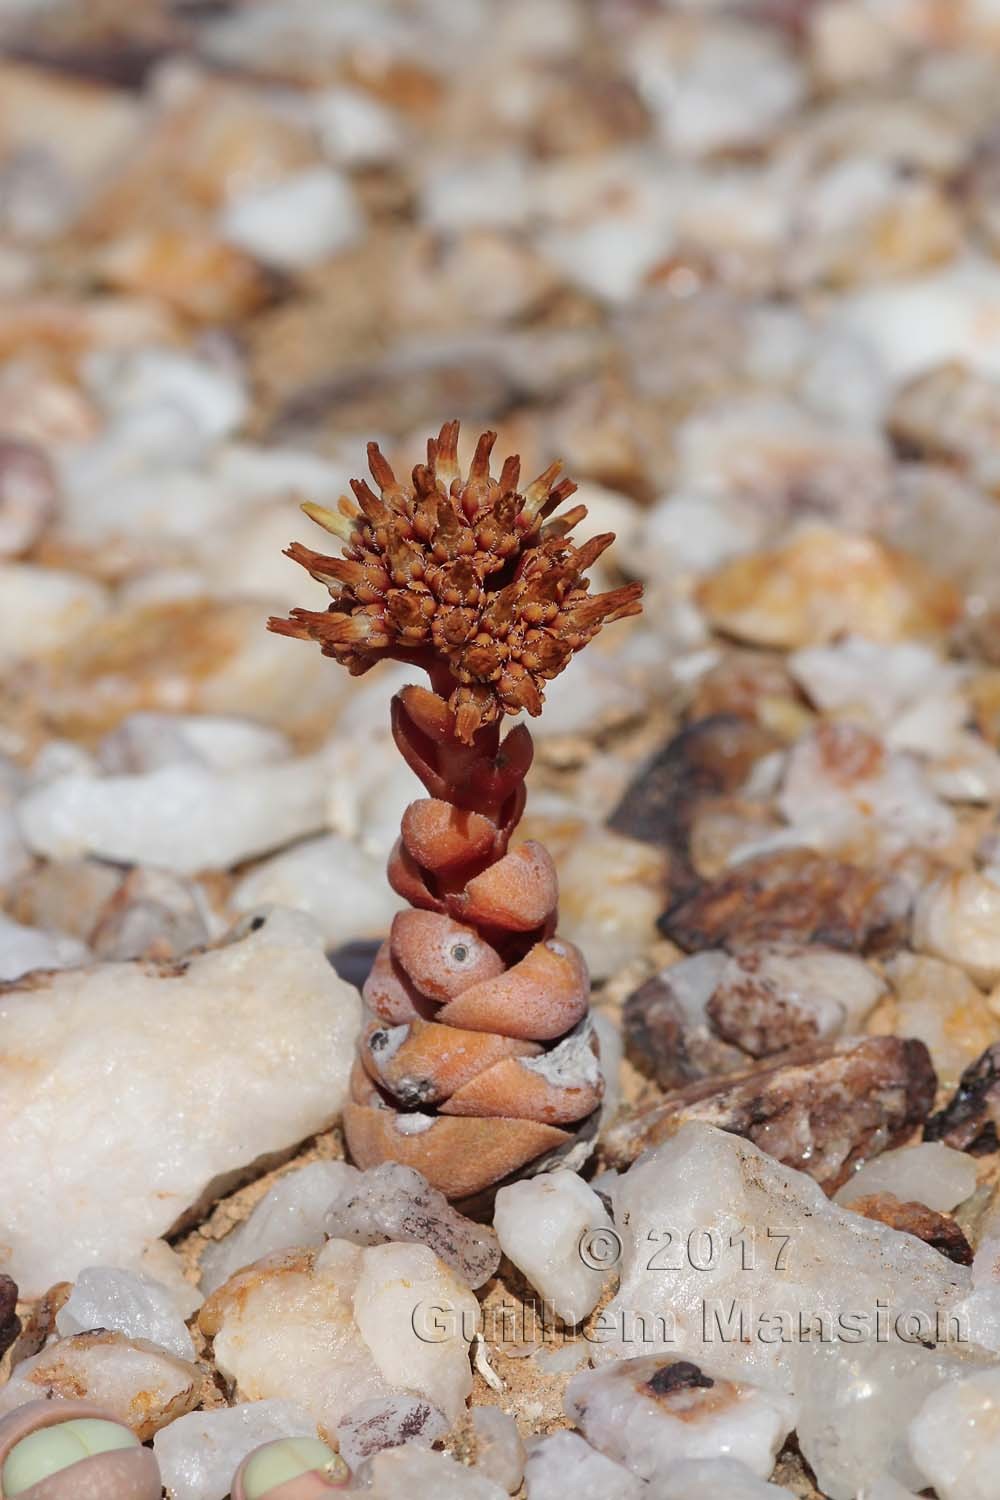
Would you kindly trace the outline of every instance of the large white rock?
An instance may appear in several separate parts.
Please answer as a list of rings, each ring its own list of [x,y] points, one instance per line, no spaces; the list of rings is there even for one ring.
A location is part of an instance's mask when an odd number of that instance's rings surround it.
[[[14,980],[34,970],[65,968],[85,962],[89,955],[86,945],[75,938],[64,934],[56,934],[19,923],[0,912],[0,982]]]
[[[386,935],[395,914],[404,904],[388,885],[383,861],[338,833],[308,839],[261,862],[238,882],[231,897],[234,910],[248,911],[267,904],[288,905],[308,912],[322,929],[327,945],[333,947],[352,940]]]
[[[614,1256],[608,1263],[601,1260],[601,1248],[616,1241],[603,1239],[612,1222],[600,1198],[575,1172],[560,1170],[520,1181],[500,1189],[496,1196],[494,1223],[503,1253],[523,1272],[533,1286],[566,1323],[578,1323],[595,1307],[602,1293],[607,1271],[613,1268]]]
[[[222,771],[237,771],[287,760],[292,753],[288,738],[275,728],[257,723],[248,718],[206,714],[176,714],[144,711],[131,714],[103,739],[97,751],[101,766],[110,773],[129,774],[148,772],[169,764],[194,763]]]
[[[387,162],[399,154],[402,142],[402,131],[395,115],[367,91],[339,85],[311,97],[310,113],[324,150],[333,162],[346,167],[365,166]]]
[[[361,1176],[356,1168],[343,1161],[317,1161],[282,1176],[255,1207],[249,1217],[222,1240],[208,1245],[200,1257],[201,1285],[206,1294],[212,1292],[237,1271],[264,1257],[285,1249],[321,1246],[326,1238],[324,1224],[330,1206],[345,1189]]]
[[[413,1445],[386,1450],[372,1459],[368,1467],[369,1489],[365,1492],[374,1500],[506,1500],[506,1491],[474,1469],[467,1468],[444,1455]]]
[[[959,966],[980,983],[990,985],[1000,979],[1000,874],[991,869],[983,874],[970,869],[941,877],[923,888],[916,904],[913,921],[913,944],[918,950]]]
[[[782,1496],[791,1498],[794,1492],[761,1480],[745,1464],[730,1458],[692,1459],[681,1461],[662,1479],[657,1490],[657,1500],[702,1500],[708,1496],[725,1496],[725,1500],[778,1500]]]
[[[96,1331],[60,1340],[16,1366],[10,1380],[0,1388],[0,1417],[32,1400],[57,1398],[89,1401],[132,1428],[143,1442],[158,1430],[191,1410],[202,1399],[202,1373],[194,1363],[176,1357],[143,1340],[131,1340],[115,1331]]]
[[[143,1339],[183,1359],[192,1359],[195,1353],[193,1340],[178,1310],[175,1298],[171,1290],[148,1275],[107,1266],[86,1267],[78,1276],[70,1296],[56,1315],[56,1331],[63,1337],[98,1329],[115,1330],[133,1339]]]
[[[1000,1464],[1000,1364],[960,1380],[947,1383],[929,1395],[909,1426],[909,1446],[920,1473],[941,1500],[993,1500],[997,1493],[997,1475]]]
[[[246,190],[230,202],[223,211],[220,228],[225,239],[274,267],[294,272],[305,269],[357,243],[365,233],[364,217],[347,176],[327,166],[314,166],[294,174],[277,183]]]
[[[835,1202],[846,1205],[862,1195],[888,1193],[903,1201],[916,1201],[940,1212],[948,1212],[974,1192],[977,1184],[975,1161],[966,1153],[954,1150],[940,1142],[923,1142],[912,1146],[884,1152],[864,1164],[835,1194]]]
[[[107,591],[94,580],[79,574],[45,568],[24,562],[0,563],[0,663],[40,656],[74,640],[101,619],[108,609]]]
[[[850,1500],[884,1472],[915,1492],[925,1483],[907,1447],[907,1425],[928,1394],[982,1368],[991,1358],[973,1345],[959,1343],[927,1348],[922,1345],[870,1341],[844,1347],[820,1345],[809,1351],[796,1387],[801,1410],[796,1438],[825,1493],[837,1500]],[[962,1318],[973,1334],[977,1325],[971,1309]]]
[[[66,859],[89,853],[121,863],[146,863],[184,874],[206,869],[225,869],[315,831],[323,825],[327,772],[320,757],[305,757],[286,763],[223,772],[194,764],[167,764],[144,774],[97,777],[71,773],[28,792],[17,806],[22,835],[32,851],[51,859]]]
[[[563,1500],[568,1494],[575,1500],[642,1500],[649,1488],[628,1470],[594,1449],[577,1433],[557,1432],[531,1445],[525,1468],[526,1500]]]
[[[202,440],[217,440],[236,431],[249,409],[246,385],[235,359],[225,362],[166,347],[148,346],[129,350],[98,349],[84,360],[84,377],[89,388],[114,418],[154,412],[167,412],[187,418]]]
[[[478,1302],[461,1281],[424,1245],[389,1244],[363,1248],[334,1238],[320,1251],[294,1251],[272,1256],[237,1274],[214,1293],[200,1313],[200,1327],[213,1338],[214,1362],[241,1399],[288,1397],[310,1411],[324,1432],[332,1436],[341,1420],[363,1401],[404,1391],[423,1396],[453,1421],[459,1416],[473,1384],[467,1349],[478,1320]]]
[[[954,736],[966,720],[967,710],[959,690],[961,673],[953,664],[947,663],[928,645],[916,641],[886,642],[872,641],[860,636],[849,636],[830,645],[807,647],[793,653],[788,660],[789,670],[817,707],[827,714],[848,715],[877,729],[891,749],[907,749],[931,755],[948,753]]]
[[[738,1460],[759,1478],[766,1479],[772,1471],[777,1453],[795,1423],[796,1403],[785,1393],[716,1377],[692,1362],[653,1355],[618,1361],[574,1376],[566,1390],[566,1410],[595,1447],[645,1480],[660,1483],[681,1460],[724,1457]]]
[[[313,1419],[293,1402],[266,1400],[222,1409],[193,1412],[180,1418],[157,1434],[153,1446],[169,1500],[224,1500],[229,1494],[234,1473],[245,1457],[258,1446],[282,1437],[316,1436],[316,1425]]]
[[[500,1262],[500,1249],[495,1235],[489,1229],[462,1215],[415,1169],[389,1161],[360,1173],[354,1172],[330,1207],[325,1223],[327,1235],[363,1246],[379,1245],[393,1241],[425,1244],[471,1288],[481,1287],[496,1273]]]
[[[443,1414],[425,1400],[409,1395],[394,1395],[365,1401],[351,1411],[338,1425],[337,1436],[340,1454],[352,1470],[356,1470],[365,1460],[388,1448],[414,1443],[427,1447],[447,1434],[449,1425]]]
[[[976,1354],[973,1349],[960,1358],[962,1330],[948,1312],[971,1288],[970,1273],[920,1241],[832,1204],[812,1179],[784,1166],[749,1143],[704,1124],[688,1124],[618,1179],[612,1189],[616,1229],[623,1239],[620,1289],[591,1332],[596,1359],[658,1351],[688,1358],[717,1374],[783,1389],[799,1401],[798,1439],[823,1491],[838,1500],[853,1500],[856,1489],[883,1471],[918,1398]],[[938,1337],[955,1340],[928,1351],[919,1340]]]
[[[360,1014],[359,995],[327,965],[319,935],[305,916],[276,910],[256,932],[192,959],[178,972],[139,962],[105,965],[53,974],[0,996],[0,1025],[6,1046],[0,1060],[0,1159],[5,1160],[7,1204],[0,1263],[30,1297],[96,1263],[138,1268],[146,1245],[226,1189],[254,1164],[288,1150],[335,1119],[343,1102]]]
[[[525,1446],[514,1417],[499,1406],[485,1405],[472,1408],[472,1421],[477,1447],[475,1465],[481,1474],[499,1484],[511,1495],[519,1490],[524,1476]]]

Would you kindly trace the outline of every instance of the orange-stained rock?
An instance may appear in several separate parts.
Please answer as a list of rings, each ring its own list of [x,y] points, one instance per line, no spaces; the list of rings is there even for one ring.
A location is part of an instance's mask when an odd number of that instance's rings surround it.
[[[160,227],[140,230],[116,240],[98,257],[97,270],[100,278],[115,289],[152,295],[194,321],[215,323],[234,320],[256,311],[269,296],[268,278],[253,258],[209,232],[177,227]]]
[[[826,643],[849,631],[886,643],[916,636],[944,636],[961,616],[960,601],[952,583],[934,573],[914,557],[888,547],[878,539],[817,525],[802,531],[775,549],[740,555],[706,579],[698,591],[698,602],[713,627],[755,645],[791,648]]]

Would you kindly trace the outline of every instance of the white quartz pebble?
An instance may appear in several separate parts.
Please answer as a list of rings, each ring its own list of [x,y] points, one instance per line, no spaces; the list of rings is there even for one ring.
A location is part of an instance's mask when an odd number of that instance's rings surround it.
[[[191,764],[168,764],[144,774],[94,777],[68,773],[26,794],[18,805],[19,826],[30,849],[48,858],[65,859],[88,853],[123,863],[148,863],[182,874],[208,869],[225,869],[318,829],[323,823],[327,773],[319,757],[308,757],[278,765],[253,767],[237,771],[217,771]]]
[[[770,1476],[778,1450],[796,1423],[796,1402],[781,1392],[716,1377],[692,1362],[653,1354],[611,1363],[574,1376],[566,1389],[566,1412],[582,1429],[589,1443],[645,1480],[659,1482],[683,1459],[734,1458],[760,1479]]]
[[[83,575],[22,562],[0,562],[0,666],[18,659],[39,657],[75,640],[98,622],[108,611],[108,595],[102,585]]]
[[[413,1445],[386,1450],[374,1457],[366,1467],[369,1487],[365,1492],[373,1500],[506,1500],[506,1491],[473,1469],[463,1466],[447,1456]]]
[[[834,1195],[835,1201],[846,1205],[862,1195],[888,1193],[903,1201],[915,1201],[941,1212],[949,1211],[976,1191],[977,1175],[974,1160],[965,1153],[952,1149],[940,1142],[925,1142],[884,1152],[865,1163]]]
[[[631,1472],[594,1449],[577,1433],[557,1432],[532,1444],[526,1460],[525,1479],[527,1500],[564,1500],[569,1495],[574,1500],[642,1500],[648,1487]]]
[[[402,140],[402,132],[396,118],[391,111],[368,92],[346,86],[337,86],[316,94],[310,102],[310,114],[324,150],[333,162],[346,167],[367,166],[388,161],[398,154]]]
[[[219,439],[235,432],[246,415],[248,404],[245,381],[235,361],[229,364],[177,349],[149,346],[128,350],[96,349],[84,362],[84,376],[91,391],[114,417],[133,417],[140,414],[162,413],[186,418],[203,440]]]
[[[219,771],[236,771],[256,766],[274,764],[288,759],[291,751],[287,737],[275,728],[257,723],[250,718],[205,714],[172,714],[144,711],[127,716],[98,746],[98,758],[103,769],[114,774],[134,774],[155,770],[166,765],[184,762],[203,765]]]
[[[373,1355],[381,1373],[394,1389],[408,1388],[423,1394],[454,1422],[462,1412],[473,1385],[467,1350],[478,1324],[479,1304],[462,1280],[424,1244],[389,1244],[372,1246],[363,1251],[352,1305],[358,1330]],[[446,1310],[446,1337],[438,1339],[437,1330],[441,1307]]]
[[[0,982],[15,980],[35,970],[61,969],[84,963],[89,955],[85,944],[68,935],[51,933],[19,923],[0,912]]]
[[[237,882],[232,895],[233,910],[248,911],[267,904],[289,905],[308,912],[319,925],[330,948],[355,939],[385,935],[403,902],[390,888],[384,875],[384,861],[338,833],[306,839],[260,862]]]
[[[358,1245],[378,1245],[389,1241],[414,1242],[427,1246],[473,1289],[483,1285],[496,1271],[500,1262],[500,1249],[495,1236],[489,1229],[462,1215],[415,1169],[390,1161],[345,1180],[326,1217],[326,1231],[331,1237],[349,1240]]]
[[[427,1447],[447,1434],[449,1425],[442,1413],[428,1401],[411,1395],[389,1395],[362,1402],[348,1413],[337,1426],[337,1436],[340,1454],[354,1471],[366,1460],[385,1449],[414,1443]]]
[[[206,1294],[212,1292],[239,1269],[279,1250],[322,1245],[325,1239],[324,1222],[331,1203],[360,1175],[356,1168],[343,1161],[316,1161],[282,1176],[254,1208],[250,1216],[223,1239],[209,1244],[201,1255],[201,1285]]]
[[[405,1392],[423,1397],[453,1423],[461,1413],[473,1383],[467,1348],[478,1325],[479,1304],[461,1281],[422,1244],[387,1244],[364,1248],[333,1238],[320,1251],[298,1250],[275,1254],[236,1274],[208,1299],[199,1317],[200,1326],[213,1340],[214,1361],[240,1399],[290,1398],[305,1406],[326,1431],[333,1431],[361,1402]]]
[[[1000,1364],[964,1378],[944,1384],[928,1396],[908,1427],[909,1449],[927,1484],[933,1487],[940,1500],[993,1500],[997,1493],[997,1474],[1000,1467]]]
[[[913,921],[913,944],[919,950],[959,966],[980,983],[993,985],[1000,977],[1000,883],[989,874],[969,870],[942,877],[923,887],[916,904]]]
[[[0,1151],[9,1198],[0,1248],[0,1267],[14,1276],[25,1296],[36,1296],[95,1262],[139,1269],[148,1243],[164,1235],[196,1205],[207,1207],[258,1159],[289,1150],[336,1119],[345,1094],[360,1014],[358,991],[339,979],[327,961],[319,935],[303,914],[275,910],[256,930],[188,960],[179,971],[138,962],[100,965],[57,973],[7,989],[0,998],[0,1027],[6,1043],[0,1058]]]
[[[70,1296],[57,1313],[56,1328],[62,1337],[101,1328],[115,1330],[131,1338],[142,1338],[183,1359],[194,1358],[194,1344],[170,1290],[149,1276],[133,1271],[107,1266],[85,1267],[78,1275]]]
[[[593,1309],[601,1295],[607,1271],[613,1269],[614,1259],[604,1266],[599,1259],[603,1231],[612,1230],[612,1222],[599,1196],[575,1173],[559,1169],[501,1188],[496,1196],[494,1223],[503,1251],[566,1323],[577,1323]],[[588,1247],[591,1242],[599,1247],[596,1256]]]
[[[342,173],[325,166],[313,166],[267,186],[247,189],[228,203],[222,213],[221,232],[228,241],[266,263],[286,271],[302,271],[357,243],[364,235],[364,219],[350,183]]]
[[[0,1387],[0,1416],[40,1397],[89,1401],[132,1428],[142,1441],[198,1405],[202,1395],[202,1372],[193,1362],[174,1356],[146,1340],[129,1339],[119,1332],[99,1330],[60,1339],[18,1364],[6,1384]]]
[[[0,437],[0,558],[9,558],[27,551],[39,536],[55,509],[56,489],[52,467],[44,451],[35,445]]]
[[[477,1447],[475,1466],[480,1473],[499,1484],[510,1494],[514,1494],[520,1487],[524,1475],[525,1449],[515,1418],[498,1406],[475,1406],[471,1414]]]
[[[657,1500],[706,1500],[707,1496],[724,1496],[726,1500],[778,1500],[781,1496],[792,1497],[793,1491],[765,1482],[744,1464],[731,1458],[685,1460],[672,1469],[657,1485]]]
[[[266,1442],[286,1437],[316,1437],[316,1422],[295,1403],[279,1400],[263,1400],[227,1408],[193,1412],[181,1418],[157,1434],[153,1447],[170,1500],[224,1500],[228,1496],[235,1471],[249,1453]]]

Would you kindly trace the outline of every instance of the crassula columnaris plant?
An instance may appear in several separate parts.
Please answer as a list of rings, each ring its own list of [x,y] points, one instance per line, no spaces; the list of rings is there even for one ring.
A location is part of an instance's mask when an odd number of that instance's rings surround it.
[[[576,546],[570,532],[587,514],[584,506],[553,514],[576,489],[555,464],[520,491],[518,458],[508,458],[496,478],[489,467],[495,433],[482,434],[466,476],[457,462],[458,423],[446,423],[407,483],[398,480],[376,444],[367,450],[374,485],[352,481],[356,504],[342,498],[337,512],[310,505],[303,508],[343,545],[333,556],[293,543],[287,553],[329,588],[333,601],[325,612],[298,609],[268,624],[278,633],[313,641],[357,676],[387,658],[427,670],[431,687],[407,686],[392,701],[394,742],[430,794],[408,806],[389,864],[389,883],[413,908],[398,915],[363,991],[369,1013],[344,1119],[349,1149],[363,1168],[391,1159],[415,1167],[451,1198],[469,1198],[544,1157],[568,1148],[595,1115],[604,1087],[589,1017],[589,978],[580,952],[556,934],[557,880],[551,857],[536,841],[509,847],[525,805],[524,779],[532,758],[531,735],[522,723],[501,739],[500,725],[506,714],[541,713],[545,686],[606,623],[638,612],[641,587],[634,583],[592,597],[586,571],[614,540],[610,532]]]
[[[17,1408],[0,1421],[0,1500],[160,1500],[162,1484],[157,1461],[127,1426],[87,1403],[57,1400],[38,1400]]]

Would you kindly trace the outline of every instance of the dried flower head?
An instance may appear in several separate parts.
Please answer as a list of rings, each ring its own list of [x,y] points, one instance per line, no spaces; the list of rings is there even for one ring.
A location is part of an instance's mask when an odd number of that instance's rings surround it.
[[[549,521],[549,517],[577,488],[554,463],[521,492],[518,457],[507,458],[497,479],[490,474],[490,456],[497,434],[488,431],[480,437],[466,478],[457,465],[458,422],[452,421],[427,443],[427,462],[414,468],[410,485],[398,481],[376,443],[368,446],[369,465],[378,494],[363,480],[351,481],[357,505],[342,497],[337,513],[309,504],[302,509],[343,543],[343,554],[331,557],[294,542],[286,553],[329,588],[333,601],[327,612],[293,609],[288,619],[270,619],[271,631],[315,642],[357,676],[385,657],[425,667],[454,712],[457,737],[469,744],[477,730],[507,713],[541,712],[544,685],[608,622],[639,612],[640,584],[631,584],[591,597],[586,571],[614,540],[609,532],[576,547],[568,534],[587,514],[582,504]]]

